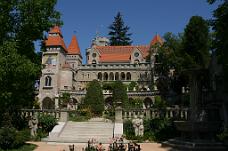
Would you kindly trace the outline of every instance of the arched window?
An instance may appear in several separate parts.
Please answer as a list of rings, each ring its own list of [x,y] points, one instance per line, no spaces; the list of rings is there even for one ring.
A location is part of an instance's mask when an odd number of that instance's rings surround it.
[[[93,59],[92,64],[96,64],[96,60],[94,60]]]
[[[129,72],[127,72],[127,80],[131,80],[131,73]]]
[[[105,72],[104,75],[104,80],[108,80],[108,73]]]
[[[121,80],[125,80],[125,73],[123,72],[121,72]]]
[[[101,82],[102,78],[102,73],[100,71],[98,74],[98,80],[100,80]]]
[[[51,86],[52,78],[49,76],[48,75],[45,79],[45,86]]]
[[[158,55],[155,55],[155,63],[159,63],[160,62],[159,59]]]
[[[119,78],[119,73],[117,71],[115,74],[115,80],[117,80],[118,82]]]
[[[137,58],[134,62],[134,64],[139,64],[140,63],[138,59]]]
[[[114,80],[114,75],[112,71],[109,75],[109,80]]]

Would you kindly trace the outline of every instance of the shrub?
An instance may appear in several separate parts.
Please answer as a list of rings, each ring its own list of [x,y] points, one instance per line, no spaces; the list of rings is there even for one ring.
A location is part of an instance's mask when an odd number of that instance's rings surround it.
[[[76,111],[73,111],[69,112],[69,120],[72,121],[79,121],[77,122],[82,121],[86,121],[91,118],[92,114],[89,108],[83,108],[85,109],[80,109]]]
[[[125,121],[123,126],[124,130],[124,134],[125,134],[127,139],[132,140],[136,140],[140,141],[144,140],[157,141],[162,141],[178,136],[179,134],[176,130],[174,126],[172,121],[169,119],[163,119],[158,118],[154,119],[144,120],[144,136],[142,137],[138,136],[136,137],[134,132],[134,128],[131,120],[129,120]]]
[[[56,124],[57,126],[57,121],[54,116],[50,115],[45,115],[43,114],[39,116],[38,119],[39,124],[38,124],[40,128],[41,128],[43,132],[47,133],[51,131]]]
[[[87,91],[84,102],[85,106],[91,109],[91,112],[96,116],[101,116],[103,111],[104,111],[104,99],[102,91],[100,84],[97,80],[94,80],[89,83]]]
[[[144,120],[144,138],[147,139],[157,141],[163,141],[176,136],[178,135],[178,132],[176,130],[174,124],[173,126],[173,121],[172,121],[169,119],[163,118],[165,119],[155,118],[157,119]]]
[[[223,141],[228,140],[228,128],[226,128],[228,127],[224,128],[223,132],[217,135],[217,136],[219,139],[219,140]]]
[[[21,131],[17,131],[16,129],[12,127],[8,128],[9,127],[4,127],[0,129],[0,148],[4,150],[15,148],[17,148],[25,144],[26,141],[30,139],[29,138],[30,135],[28,130]]]
[[[127,139],[131,140],[135,139],[135,134],[133,125],[131,120],[126,120],[125,122],[124,120],[123,129]]]
[[[128,100],[128,103],[126,107],[128,109],[142,109],[143,107],[143,100],[137,98],[135,99]]]
[[[133,91],[134,87],[137,87],[137,83],[134,81],[132,81],[128,86],[129,91]]]

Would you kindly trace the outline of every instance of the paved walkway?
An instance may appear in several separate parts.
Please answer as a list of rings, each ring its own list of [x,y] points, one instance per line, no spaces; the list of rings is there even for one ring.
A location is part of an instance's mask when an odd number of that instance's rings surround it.
[[[37,151],[64,151],[62,150],[67,151],[69,151],[68,145],[70,144],[59,144],[51,143],[53,144],[48,144],[45,142],[27,142],[29,143],[36,144],[38,147],[34,150]],[[170,148],[161,148],[161,145],[157,143],[142,143],[141,145],[140,143],[142,150],[143,151],[170,151]],[[75,151],[82,151],[82,147],[83,148],[87,145],[83,143],[78,143],[76,144],[75,145]],[[106,148],[109,146],[107,145],[103,146]]]

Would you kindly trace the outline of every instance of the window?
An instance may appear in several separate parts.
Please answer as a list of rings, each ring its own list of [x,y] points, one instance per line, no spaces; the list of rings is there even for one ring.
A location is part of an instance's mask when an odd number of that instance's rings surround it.
[[[96,60],[94,60],[93,59],[92,64],[96,64]]]
[[[134,54],[135,57],[138,57],[139,55],[138,51],[137,53],[136,51]]]
[[[134,62],[134,64],[139,64],[139,60],[137,58]]]
[[[129,72],[127,72],[127,80],[131,80],[131,73]]]
[[[98,80],[100,80],[101,82],[102,78],[102,73],[100,71],[98,74]]]
[[[51,86],[52,78],[49,76],[48,75],[45,79],[45,86]]]
[[[94,59],[96,57],[96,53],[93,53],[92,56]]]

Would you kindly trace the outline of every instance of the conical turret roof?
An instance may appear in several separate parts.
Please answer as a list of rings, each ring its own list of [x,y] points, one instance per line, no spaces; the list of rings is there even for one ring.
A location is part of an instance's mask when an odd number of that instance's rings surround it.
[[[158,43],[162,45],[163,44],[163,40],[157,33],[156,36],[154,36],[150,43],[150,46],[155,44]]]
[[[73,35],[71,42],[68,48],[68,54],[77,54],[81,55],[80,49],[79,46],[77,39],[75,35]]]
[[[61,46],[66,52],[66,49],[67,51],[66,46],[63,39],[60,28],[58,26],[54,26],[53,29],[52,27],[49,33],[49,35],[46,41],[45,42],[46,46]]]

